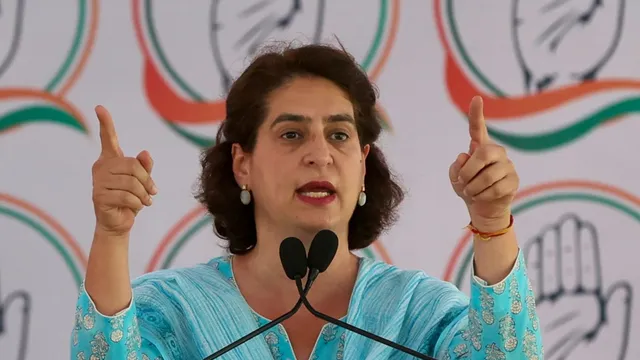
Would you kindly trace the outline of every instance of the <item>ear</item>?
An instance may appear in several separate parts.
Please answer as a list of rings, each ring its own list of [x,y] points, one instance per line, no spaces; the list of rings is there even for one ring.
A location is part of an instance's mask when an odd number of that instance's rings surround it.
[[[366,159],[370,151],[370,145],[368,144],[364,146],[362,150],[362,157],[361,161],[362,165],[363,179],[366,174]]]
[[[234,143],[232,146],[231,154],[232,156],[232,166],[235,179],[239,186],[246,185],[251,187],[249,182],[250,174],[250,154],[243,150],[240,144]]]

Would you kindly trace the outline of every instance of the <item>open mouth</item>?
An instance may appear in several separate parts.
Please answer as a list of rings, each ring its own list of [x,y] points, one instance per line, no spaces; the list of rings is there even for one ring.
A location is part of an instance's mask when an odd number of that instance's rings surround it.
[[[320,199],[332,197],[336,192],[335,187],[329,182],[317,182],[313,181],[315,182],[310,182],[301,187],[296,190],[297,194],[306,198],[315,199]]]

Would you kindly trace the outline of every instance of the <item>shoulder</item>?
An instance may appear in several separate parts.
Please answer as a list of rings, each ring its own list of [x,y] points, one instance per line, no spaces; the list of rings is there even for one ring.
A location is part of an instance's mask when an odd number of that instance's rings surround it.
[[[212,259],[206,263],[202,263],[189,267],[185,267],[159,270],[144,274],[132,281],[132,288],[137,302],[152,299],[157,300],[161,297],[169,298],[172,297],[183,297],[190,293],[194,290],[200,288],[206,288],[210,290],[220,290],[231,285],[231,279],[221,270],[228,261],[228,256],[221,256]]]

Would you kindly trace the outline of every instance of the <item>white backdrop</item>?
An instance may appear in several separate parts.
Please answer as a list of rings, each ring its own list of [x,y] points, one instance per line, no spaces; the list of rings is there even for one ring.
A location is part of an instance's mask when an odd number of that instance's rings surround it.
[[[221,254],[209,220],[192,197],[201,147],[209,144],[224,113],[223,100],[228,77],[238,75],[257,45],[266,40],[332,41],[334,33],[359,60],[379,86],[382,105],[390,125],[382,141],[388,158],[409,192],[399,223],[362,255],[376,257],[405,268],[418,269],[453,282],[468,292],[469,236],[461,230],[468,221],[463,205],[449,187],[447,166],[469,145],[465,112],[472,95],[484,95],[486,116],[494,138],[508,148],[523,181],[514,209],[516,226],[535,283],[548,360],[567,351],[569,359],[640,359],[640,344],[629,341],[640,336],[640,272],[636,267],[640,244],[640,187],[638,183],[640,59],[638,43],[640,2],[618,1],[568,1],[526,6],[517,0],[485,2],[370,0],[303,1],[301,11],[289,16],[294,1],[198,1],[0,0],[0,318],[0,359],[19,359],[20,345],[26,345],[26,359],[66,358],[78,286],[83,276],[94,223],[91,195],[91,167],[99,152],[98,125],[92,110],[99,103],[112,111],[123,149],[130,155],[147,148],[155,159],[154,177],[160,191],[152,206],[139,214],[131,241],[132,277],[163,267],[189,266]],[[276,25],[288,15],[291,21],[285,29]]]

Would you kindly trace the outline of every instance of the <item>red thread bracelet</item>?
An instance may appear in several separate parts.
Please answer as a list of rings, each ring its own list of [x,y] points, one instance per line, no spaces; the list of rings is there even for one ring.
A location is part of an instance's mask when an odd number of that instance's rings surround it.
[[[512,227],[514,223],[514,218],[512,214],[510,217],[510,221],[509,225],[505,228],[495,232],[482,232],[478,230],[475,226],[473,226],[471,222],[465,227],[473,233],[475,237],[479,238],[480,240],[487,241],[494,237],[502,235],[508,232]]]

